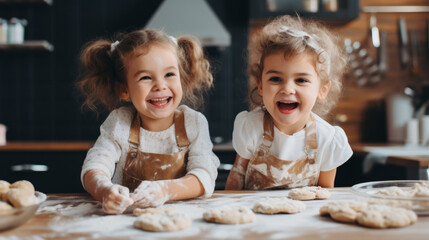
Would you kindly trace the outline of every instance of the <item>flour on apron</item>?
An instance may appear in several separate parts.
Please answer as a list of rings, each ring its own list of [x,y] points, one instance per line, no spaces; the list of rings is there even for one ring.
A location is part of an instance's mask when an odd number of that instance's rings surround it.
[[[137,112],[130,127],[130,133],[129,142],[131,146],[127,156],[123,172],[123,177],[122,184],[127,187],[132,191],[144,180],[155,180],[176,179],[182,177],[186,174],[186,167],[189,142],[186,133],[184,121],[184,113],[177,110],[174,117],[176,140],[179,152],[168,154],[148,153],[137,150],[140,143],[140,131],[141,121],[138,113]]]
[[[317,184],[320,170],[319,166],[317,163],[317,139],[316,124],[312,114],[306,125],[305,130],[306,137],[304,150],[306,154],[305,158],[294,160],[286,160],[280,159],[270,153],[270,149],[274,136],[274,125],[271,116],[267,113],[264,114],[264,133],[263,140],[249,162],[245,177],[245,189],[259,190],[277,188],[292,188],[315,185]]]

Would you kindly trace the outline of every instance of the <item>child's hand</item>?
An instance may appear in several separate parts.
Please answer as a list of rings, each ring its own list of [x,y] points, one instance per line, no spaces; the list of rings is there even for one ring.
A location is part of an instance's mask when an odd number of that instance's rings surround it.
[[[133,193],[130,194],[135,206],[143,208],[150,207],[157,207],[162,206],[165,202],[169,200],[168,194],[167,194],[163,184],[159,181],[142,181],[142,183],[135,189]]]
[[[119,214],[123,213],[126,209],[134,203],[133,199],[130,198],[129,193],[129,189],[126,187],[116,184],[112,184],[109,186],[105,186],[102,199],[102,204],[104,212],[108,214]]]

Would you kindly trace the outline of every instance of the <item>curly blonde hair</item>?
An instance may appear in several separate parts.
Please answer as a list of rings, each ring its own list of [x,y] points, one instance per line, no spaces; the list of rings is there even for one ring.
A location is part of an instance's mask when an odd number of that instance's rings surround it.
[[[84,47],[81,56],[81,61],[83,70],[82,79],[78,81],[77,86],[85,98],[83,105],[96,112],[100,104],[110,111],[128,103],[120,100],[121,91],[126,85],[126,59],[138,50],[147,49],[151,46],[157,44],[157,45],[170,46],[177,54],[183,92],[182,103],[194,108],[198,108],[201,106],[203,93],[211,88],[213,84],[213,78],[210,67],[209,61],[205,58],[203,50],[199,41],[194,36],[181,36],[177,40],[169,36],[162,31],[146,29],[147,30],[138,30],[125,34],[117,34],[116,38],[118,42],[112,50],[112,41],[101,39],[87,43]]]
[[[284,52],[285,57],[294,56],[298,54],[312,54],[315,58],[315,68],[321,80],[321,87],[330,82],[331,84],[329,92],[327,96],[324,100],[318,100],[312,110],[321,117],[325,117],[337,103],[341,94],[342,88],[342,79],[347,67],[347,57],[338,37],[318,22],[310,20],[306,20],[286,15],[277,18],[268,24],[258,33],[250,44],[248,49],[249,55],[249,90],[250,108],[252,109],[263,105],[262,98],[257,91],[258,85],[261,81],[264,59],[269,55],[280,51]]]

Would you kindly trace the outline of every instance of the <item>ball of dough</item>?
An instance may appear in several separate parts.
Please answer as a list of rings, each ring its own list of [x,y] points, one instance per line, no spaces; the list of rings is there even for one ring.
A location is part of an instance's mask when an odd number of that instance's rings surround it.
[[[1,201],[0,202],[0,216],[3,215],[7,215],[13,212],[9,211],[10,210],[14,209],[12,208],[13,207],[8,204],[8,203]]]
[[[10,183],[6,181],[2,180],[0,180],[0,201],[7,201],[7,192],[9,191],[10,187]]]
[[[23,190],[18,188],[11,188],[8,192],[7,194],[8,200],[14,207],[23,207],[27,206],[34,205],[36,201],[34,194],[29,194],[31,193],[27,190]]]
[[[13,188],[19,189],[23,191],[28,191],[29,194],[34,195],[35,191],[35,189],[32,183],[26,180],[20,180],[15,182],[10,185],[10,189],[15,189]]]

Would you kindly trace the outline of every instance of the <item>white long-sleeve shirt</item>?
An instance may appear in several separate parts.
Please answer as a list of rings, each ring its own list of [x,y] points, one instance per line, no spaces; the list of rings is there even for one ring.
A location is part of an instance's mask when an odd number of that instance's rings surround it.
[[[82,184],[85,173],[91,170],[99,170],[103,172],[112,179],[112,183],[122,184],[123,169],[130,146],[128,142],[131,124],[135,113],[135,109],[128,107],[122,107],[111,112],[100,128],[100,135],[94,145],[88,152],[82,167],[81,176]],[[205,189],[204,197],[210,197],[213,193],[217,176],[217,169],[220,163],[219,159],[212,151],[213,145],[210,139],[208,123],[204,115],[182,104],[178,109],[184,112],[186,133],[190,143],[186,168],[187,174],[195,175],[199,180]],[[159,132],[153,132],[140,128],[140,142],[139,151],[146,152],[164,154],[168,154],[179,152],[176,141],[175,128],[174,124],[167,129]]]

